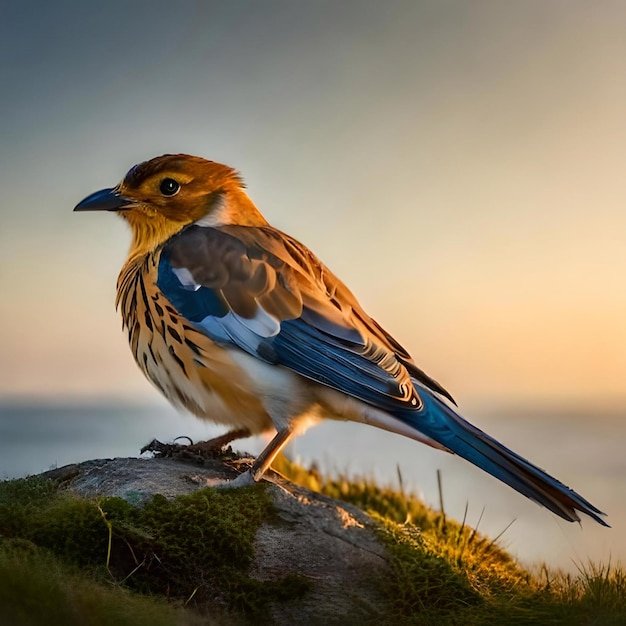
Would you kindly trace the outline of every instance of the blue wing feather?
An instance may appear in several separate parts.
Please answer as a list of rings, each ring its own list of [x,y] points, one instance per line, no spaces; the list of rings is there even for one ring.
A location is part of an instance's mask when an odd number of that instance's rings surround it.
[[[394,377],[359,351],[365,346],[362,342],[360,346],[346,342],[342,345],[341,340],[310,325],[301,318],[296,320],[286,320],[282,322],[280,332],[272,339],[271,344],[279,363],[302,375],[367,402],[381,409],[392,411],[407,406],[407,400]]]
[[[208,316],[222,317],[226,315],[230,309],[214,290],[201,286],[195,290],[185,287],[175,273],[166,253],[162,253],[159,262],[157,286],[164,294],[175,308],[189,320],[195,322],[200,322]]]

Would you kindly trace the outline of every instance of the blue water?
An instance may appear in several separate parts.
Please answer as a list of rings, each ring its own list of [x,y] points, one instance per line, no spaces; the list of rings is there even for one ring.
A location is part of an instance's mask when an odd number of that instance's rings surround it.
[[[439,501],[436,483],[436,470],[441,468],[443,477],[444,507],[448,516],[461,519],[468,503],[468,523],[475,524],[484,510],[479,528],[491,536],[497,535],[515,518],[513,525],[503,536],[501,543],[527,564],[544,560],[550,565],[572,571],[589,560],[626,563],[626,414],[619,411],[596,415],[558,411],[542,414],[508,410],[481,414],[481,420],[473,418],[474,423],[578,491],[594,504],[609,514],[608,521],[614,528],[606,529],[585,518],[582,527],[561,520],[460,459],[398,436],[361,425],[341,422],[325,422],[298,438],[287,450],[288,454],[305,463],[316,461],[324,471],[344,471],[373,477],[381,482],[397,485],[399,467],[405,485],[437,508]],[[13,478],[88,459],[138,455],[141,447],[154,437],[167,441],[183,434],[199,440],[224,432],[220,428],[187,415],[180,415],[168,405],[141,406],[118,403],[80,404],[0,402],[0,478]],[[265,444],[262,438],[253,438],[235,443],[236,448],[257,454]]]

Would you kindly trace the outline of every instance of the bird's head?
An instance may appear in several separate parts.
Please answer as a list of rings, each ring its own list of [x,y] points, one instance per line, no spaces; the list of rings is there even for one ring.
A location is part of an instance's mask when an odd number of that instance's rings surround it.
[[[73,211],[88,211],[103,210],[117,212],[129,223],[133,232],[133,245],[130,253],[141,253],[153,249],[189,225],[197,223],[209,226],[218,226],[226,224],[263,225],[267,223],[243,190],[243,182],[235,170],[225,165],[188,155],[179,154],[160,156],[134,166],[117,186],[100,190],[88,196],[75,207]]]

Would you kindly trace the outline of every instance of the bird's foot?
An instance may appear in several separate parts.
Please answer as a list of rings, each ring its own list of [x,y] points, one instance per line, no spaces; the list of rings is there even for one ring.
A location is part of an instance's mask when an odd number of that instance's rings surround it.
[[[250,470],[246,470],[234,479],[225,481],[215,485],[215,488],[220,489],[231,489],[251,486],[257,483],[254,480]]]
[[[151,452],[157,457],[176,457],[195,460],[200,463],[206,459],[218,459],[225,460],[239,458],[229,445],[227,449],[226,446],[234,440],[247,437],[251,434],[248,429],[236,429],[209,440],[195,443],[188,437],[178,437],[171,443],[163,443],[154,439],[141,449],[141,453],[147,452]],[[175,442],[180,439],[187,439],[190,444],[180,444]]]
[[[156,439],[154,439],[140,449],[140,454],[148,452],[152,453],[157,457],[173,457],[187,447],[184,445],[175,443],[176,439],[173,443],[163,443]],[[186,437],[189,441],[191,446],[193,444],[192,440]]]

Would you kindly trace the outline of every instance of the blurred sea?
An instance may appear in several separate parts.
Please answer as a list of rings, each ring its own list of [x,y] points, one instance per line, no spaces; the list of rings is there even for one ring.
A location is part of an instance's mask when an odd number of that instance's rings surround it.
[[[435,470],[442,469],[444,505],[447,516],[461,520],[468,504],[468,524],[475,525],[482,514],[479,529],[493,537],[500,533],[511,521],[516,520],[499,541],[526,565],[545,561],[548,565],[575,572],[590,561],[626,564],[626,412],[614,411],[597,414],[553,411],[544,414],[508,409],[481,413],[480,418],[468,416],[472,422],[576,490],[606,513],[611,529],[602,528],[586,517],[581,526],[563,521],[457,457],[433,450],[421,444],[364,425],[327,421],[313,428],[290,445],[286,454],[306,464],[316,461],[324,472],[340,471],[372,477],[382,483],[398,485],[398,467],[401,472],[405,488],[415,492],[431,505],[439,507]],[[32,403],[0,400],[0,479],[19,477],[87,459],[138,455],[141,447],[154,437],[166,442],[181,434],[200,441],[223,432],[220,428],[187,415],[180,415],[168,405],[136,405],[106,402],[91,404],[48,402]],[[256,454],[263,448],[264,440],[258,437],[234,443],[234,448]]]

